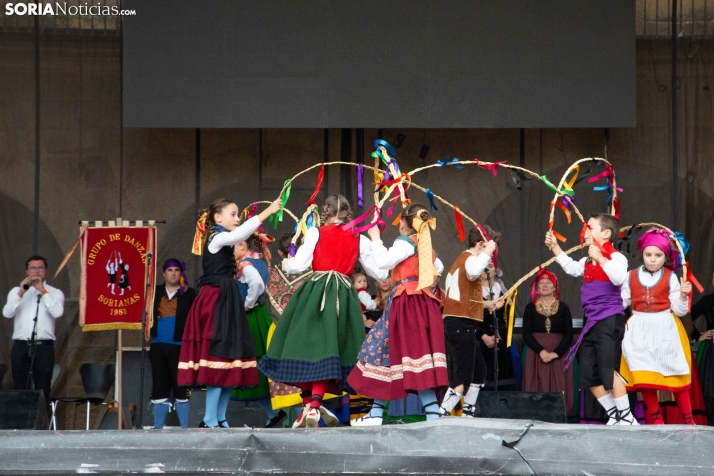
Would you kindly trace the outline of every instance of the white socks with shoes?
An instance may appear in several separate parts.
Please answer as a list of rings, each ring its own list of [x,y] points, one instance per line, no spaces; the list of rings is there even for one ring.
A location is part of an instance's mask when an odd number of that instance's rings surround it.
[[[461,417],[468,417],[475,418],[475,404],[477,400],[480,390],[483,386],[483,384],[474,384],[472,383],[469,388],[464,398],[464,403]]]
[[[462,395],[458,393],[453,389],[449,387],[439,409],[441,416],[448,416],[454,408],[460,401],[462,397]]]
[[[618,413],[618,421],[615,425],[639,425],[638,421],[635,418],[630,409],[629,400],[628,395],[623,396],[618,398],[614,398]]]

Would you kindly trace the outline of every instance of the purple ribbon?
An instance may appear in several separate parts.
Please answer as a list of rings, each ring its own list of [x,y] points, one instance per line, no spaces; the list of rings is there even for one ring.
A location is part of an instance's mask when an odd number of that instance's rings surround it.
[[[358,187],[357,192],[358,196],[357,199],[358,207],[362,210],[364,205],[363,194],[363,164],[359,163],[358,166],[357,177]]]

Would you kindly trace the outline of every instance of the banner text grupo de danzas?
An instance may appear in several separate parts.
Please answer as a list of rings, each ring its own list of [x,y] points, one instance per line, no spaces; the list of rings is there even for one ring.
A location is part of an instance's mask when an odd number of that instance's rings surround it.
[[[107,227],[87,229],[83,235],[81,253],[82,265],[79,318],[83,331],[122,329],[140,330],[143,311],[146,305],[149,312],[147,319],[147,328],[151,323],[156,269],[154,259],[148,265],[147,253],[151,252],[155,257],[156,239],[156,229],[153,225],[145,227]],[[148,291],[148,302],[143,301],[146,287],[147,266],[151,287]]]

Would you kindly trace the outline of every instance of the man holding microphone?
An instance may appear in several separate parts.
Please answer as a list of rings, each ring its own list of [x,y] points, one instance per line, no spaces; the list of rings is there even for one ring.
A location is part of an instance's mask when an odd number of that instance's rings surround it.
[[[18,287],[14,287],[9,293],[3,311],[3,317],[14,319],[13,346],[11,353],[12,374],[16,390],[31,389],[43,390],[45,400],[48,404],[55,357],[53,344],[55,339],[55,320],[63,314],[64,294],[60,290],[46,284],[47,260],[40,256],[31,256],[26,263],[26,276]]]

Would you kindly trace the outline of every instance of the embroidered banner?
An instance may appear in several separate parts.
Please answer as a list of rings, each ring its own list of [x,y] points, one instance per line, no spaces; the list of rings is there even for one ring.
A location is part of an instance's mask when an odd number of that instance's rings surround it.
[[[156,257],[156,229],[153,225],[146,227],[121,227],[89,228],[83,234],[82,239],[81,258],[82,262],[79,319],[83,331],[91,331],[121,329],[140,330],[144,305],[148,308],[147,327],[151,325],[156,270],[155,259],[151,260],[151,266],[147,264],[147,252]],[[144,302],[147,272],[151,286],[148,292],[148,302]]]

